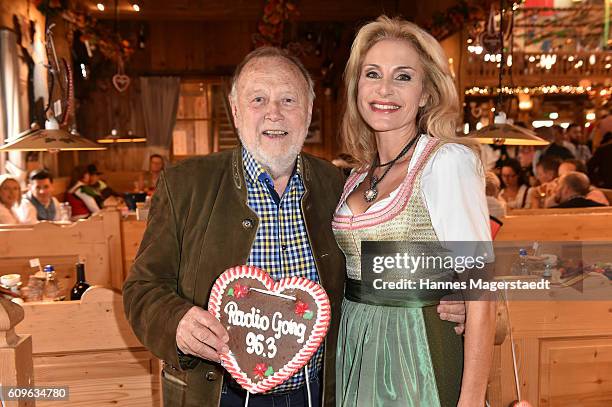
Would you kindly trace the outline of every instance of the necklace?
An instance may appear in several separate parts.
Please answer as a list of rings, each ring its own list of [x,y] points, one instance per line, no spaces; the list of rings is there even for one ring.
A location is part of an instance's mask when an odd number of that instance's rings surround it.
[[[417,140],[418,137],[416,136],[409,142],[406,145],[394,159],[382,165],[378,164],[379,157],[377,155],[371,167],[369,172],[370,180],[370,188],[365,191],[364,196],[365,201],[369,203],[374,201],[378,195],[378,191],[377,186],[383,179],[387,174],[396,162],[406,154],[414,144]],[[380,178],[376,177],[373,173],[374,169],[383,166],[387,167]]]

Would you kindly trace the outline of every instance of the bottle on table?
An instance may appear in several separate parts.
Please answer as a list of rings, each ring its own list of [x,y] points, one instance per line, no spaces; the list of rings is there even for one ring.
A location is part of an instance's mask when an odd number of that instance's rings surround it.
[[[527,275],[529,274],[529,270],[527,262],[527,250],[523,248],[522,247],[519,251],[519,257],[518,262],[513,263],[512,266],[512,275]]]
[[[43,301],[55,301],[59,299],[60,293],[60,289],[59,284],[57,280],[55,270],[52,265],[46,265],[43,270],[46,276],[43,289],[42,298]]]
[[[76,263],[76,272],[77,276],[75,285],[72,288],[70,296],[70,300],[80,300],[83,294],[90,286],[85,279],[85,265],[82,263]]]

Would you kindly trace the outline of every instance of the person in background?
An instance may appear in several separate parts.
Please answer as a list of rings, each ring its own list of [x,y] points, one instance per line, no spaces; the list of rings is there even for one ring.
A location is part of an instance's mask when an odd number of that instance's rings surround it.
[[[107,185],[104,181],[102,181],[100,177],[102,173],[98,171],[96,164],[89,164],[87,167],[87,171],[89,174],[89,185],[93,193],[98,196],[97,202],[102,202],[98,200],[104,200],[102,191],[109,187]]]
[[[519,146],[518,149],[517,160],[519,161],[522,173],[527,177],[529,186],[535,186],[537,183],[537,179],[535,176],[535,169],[536,161],[535,163],[536,148],[533,146]]]
[[[590,127],[593,129],[591,135],[592,148],[596,150],[600,146],[604,144],[603,139],[608,132],[612,132],[612,109],[607,110],[603,109],[598,112],[598,120]]]
[[[92,188],[89,186],[90,176],[86,166],[78,166],[73,169],[70,185],[66,195],[67,200],[72,208],[72,220],[86,218],[90,215],[100,211],[100,207],[96,199],[96,195]]]
[[[550,142],[550,144],[543,150],[536,152],[535,159],[539,162],[546,157],[547,158],[555,158],[561,161],[567,159],[575,158],[571,151],[566,146],[563,130],[560,126],[553,126],[551,127],[541,127],[536,129],[536,133],[542,138]]]
[[[612,187],[612,132],[608,132],[603,137],[601,144],[595,151],[593,156],[587,163],[588,174],[592,181],[593,185],[598,186],[596,187],[611,189]]]
[[[21,189],[19,183],[16,178],[8,174],[0,175],[0,224],[20,224],[27,223],[27,221],[19,211],[19,205],[21,197]]]
[[[558,177],[558,169],[562,161],[554,157],[543,157],[538,162],[536,166],[536,177],[539,185],[542,185],[552,181]]]
[[[331,162],[337,167],[341,169],[346,178],[348,177],[351,171],[355,165],[355,161],[351,155],[344,153],[340,153],[337,158],[333,159]]]
[[[498,196],[506,203],[506,207],[510,209],[516,209],[525,208],[528,202],[527,197],[528,190],[529,188],[528,181],[522,170],[520,163],[514,159],[509,159],[502,164],[501,171],[501,178],[503,182],[503,188]]]
[[[536,166],[536,175],[539,185],[534,187],[529,188],[528,192],[526,208],[538,209],[539,208],[544,208],[552,204],[557,186],[556,183],[556,179],[558,176],[558,170],[562,160],[555,156],[543,156]]]
[[[60,218],[60,203],[53,195],[53,176],[45,169],[40,169],[31,172],[29,178],[29,185],[28,190],[24,196],[19,207],[20,212],[27,223],[35,223],[38,221],[58,221]]]
[[[604,205],[587,198],[586,197],[590,189],[590,182],[588,176],[579,172],[569,172],[559,178],[558,185],[555,196],[556,201],[560,203],[552,208],[572,208],[595,207],[603,207]]]
[[[506,202],[498,197],[500,193],[501,182],[495,173],[491,171],[487,171],[485,174],[485,192],[487,200],[487,205],[489,210],[489,214],[495,218],[500,219],[506,216]]]
[[[574,123],[569,125],[566,131],[567,141],[572,145],[574,150],[573,153],[576,159],[580,160],[585,163],[591,158],[592,154],[590,148],[585,144],[586,138],[582,127],[578,124]]]
[[[121,195],[115,191],[104,181],[99,177],[103,174],[97,170],[97,166],[93,164],[88,165],[87,170],[90,176],[89,185],[96,196],[96,200],[99,206],[115,206],[123,204],[123,199]]]
[[[560,165],[558,171],[559,177],[571,172],[579,172],[587,175],[587,170],[586,166],[583,162],[579,160],[574,159],[563,161]],[[609,201],[604,193],[599,189],[591,185],[589,192],[586,196],[586,198],[602,204],[607,206],[609,205]]]
[[[158,154],[152,154],[149,158],[149,170],[141,175],[138,184],[138,192],[142,191],[146,192],[150,195],[154,192],[156,188],[157,182],[161,173],[165,169],[165,164],[164,160],[162,156]]]

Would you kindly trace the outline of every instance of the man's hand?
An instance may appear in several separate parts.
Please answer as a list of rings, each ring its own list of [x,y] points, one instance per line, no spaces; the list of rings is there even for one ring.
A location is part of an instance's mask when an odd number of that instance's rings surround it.
[[[456,333],[459,335],[463,334],[465,328],[466,310],[464,301],[448,300],[441,300],[437,308],[437,312],[439,313],[441,319],[444,320],[457,323],[458,325],[454,327]]]
[[[228,342],[229,336],[226,330],[216,318],[208,311],[194,305],[183,317],[178,324],[176,335],[177,346],[183,353],[192,355],[215,362],[220,362],[219,353],[227,352],[229,349],[226,343]]]

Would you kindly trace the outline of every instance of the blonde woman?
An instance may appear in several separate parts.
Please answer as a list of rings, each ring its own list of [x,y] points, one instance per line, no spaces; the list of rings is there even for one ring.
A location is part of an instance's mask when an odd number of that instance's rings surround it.
[[[0,224],[17,224],[26,223],[19,209],[19,204],[21,201],[21,189],[18,181],[10,175],[6,174],[0,176]]]
[[[455,334],[452,323],[440,320],[436,313],[438,299],[424,298],[418,290],[407,290],[405,298],[390,300],[384,290],[367,290],[360,263],[362,241],[491,241],[485,191],[484,172],[478,155],[461,139],[454,136],[458,114],[458,98],[443,50],[435,39],[412,23],[383,16],[361,28],[354,41],[345,73],[347,106],[342,123],[342,135],[349,154],[356,158],[359,166],[348,179],[333,221],[334,234],[347,259],[347,285],[343,304],[337,355],[337,406],[447,406],[483,407],[489,367],[492,357],[494,326],[494,304],[486,301],[466,301],[467,315],[464,341]]]

